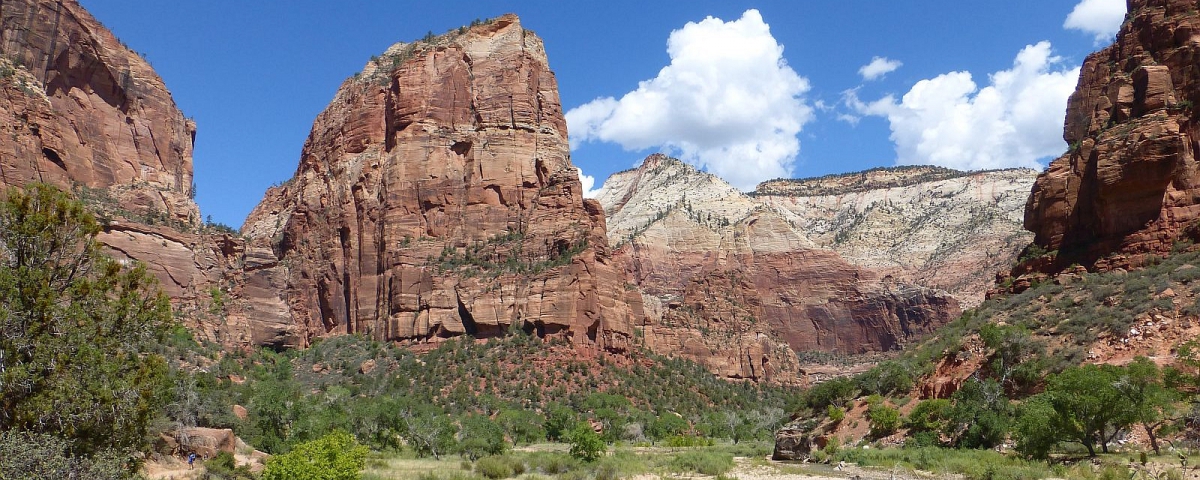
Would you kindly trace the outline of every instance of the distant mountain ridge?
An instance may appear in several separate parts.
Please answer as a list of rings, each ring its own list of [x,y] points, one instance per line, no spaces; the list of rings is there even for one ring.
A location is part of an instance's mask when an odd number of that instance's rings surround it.
[[[832,250],[851,263],[899,281],[948,291],[966,306],[977,305],[992,286],[997,272],[1006,271],[1033,237],[1022,228],[1024,204],[1038,172],[1023,168],[980,171],[961,171],[935,166],[909,166],[877,168],[865,171],[800,179],[778,179],[761,183],[756,191],[744,194],[711,174],[700,172],[678,160],[652,154],[641,167],[612,175],[596,196],[606,209],[610,241],[618,247],[645,233],[652,226],[678,210],[712,232],[747,219],[752,214],[769,211],[788,225],[791,246],[779,247],[783,250],[797,248]]]
[[[905,165],[907,166],[878,167],[856,172],[838,173],[815,177],[792,179],[774,179],[760,183],[753,192],[747,193],[752,196],[774,195],[797,196],[818,196],[854,193],[883,188],[903,187],[942,180],[947,180],[961,177],[1004,172],[1023,171],[1036,174],[1035,170],[1024,168],[998,169],[964,171],[930,165]]]
[[[1031,168],[965,172],[937,167],[895,167],[812,179],[764,182],[759,188],[756,200],[775,209],[788,212],[790,218],[816,245],[836,251],[848,261],[904,281],[951,292],[966,306],[977,305],[994,282],[995,274],[1008,269],[1033,236],[1022,227],[1024,206],[1037,173]]]
[[[944,293],[904,282],[898,282],[848,263],[832,250],[819,247],[802,228],[803,217],[744,194],[718,178],[665,155],[650,155],[639,168],[611,176],[595,196],[606,209],[610,244],[617,245],[617,256],[625,260],[630,283],[641,289],[646,320],[641,329],[645,343],[654,351],[688,357],[727,377],[775,380],[799,369],[796,352],[813,351],[848,353],[864,353],[892,350],[958,316],[958,301]]]

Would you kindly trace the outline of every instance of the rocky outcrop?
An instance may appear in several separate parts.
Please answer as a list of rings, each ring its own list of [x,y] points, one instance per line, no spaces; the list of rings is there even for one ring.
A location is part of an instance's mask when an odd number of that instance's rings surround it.
[[[546,337],[563,337],[582,347],[619,351],[628,348],[634,313],[625,298],[635,298],[610,258],[603,212],[598,203],[584,200],[576,169],[569,162],[566,129],[553,73],[549,70],[542,41],[510,15],[414,43],[394,45],[342,85],[329,107],[316,119],[294,178],[269,192],[242,227],[254,246],[272,247],[279,264],[266,270],[286,279],[285,295],[297,346],[324,335],[358,333],[381,339],[416,343],[435,342],[467,333],[482,338],[520,329]]]
[[[1169,252],[1176,240],[1200,238],[1200,167],[1196,160],[1198,130],[1196,102],[1200,102],[1200,74],[1195,67],[1200,56],[1200,18],[1195,2],[1186,0],[1129,0],[1127,17],[1114,44],[1089,56],[1083,65],[1077,90],[1069,99],[1063,137],[1071,148],[1038,177],[1026,206],[1025,227],[1034,233],[1036,246],[1030,257],[1045,253],[1044,258],[1019,266],[1014,272],[1019,275],[1036,269],[1050,274],[1076,263],[1095,270],[1137,265],[1145,254]]]
[[[783,428],[776,433],[776,440],[772,456],[772,460],[807,460],[809,456],[814,449],[812,440],[805,432],[792,428]]]
[[[795,352],[814,351],[857,353],[892,350],[918,335],[929,332],[958,315],[958,302],[942,292],[901,283],[845,262],[835,251],[820,248],[798,227],[796,215],[741,193],[721,180],[668,157],[653,154],[639,168],[612,175],[596,196],[609,214],[609,236],[626,260],[626,270],[632,282],[644,292],[643,309],[647,316],[639,331],[647,347],[662,353],[683,355],[726,377],[779,381],[794,380],[799,369]]]
[[[199,221],[198,207],[190,199],[193,178],[191,155],[196,126],[179,112],[161,79],[144,59],[123,45],[74,0],[21,0],[0,2],[0,137],[0,186],[19,186],[32,181],[49,182],[65,189],[104,189],[133,214],[186,223]]]
[[[978,305],[993,282],[993,273],[1010,269],[1020,250],[1032,241],[1032,235],[1022,228],[1023,206],[1038,172],[1030,169],[964,172],[929,165],[878,169],[811,179],[769,181],[759,185],[753,196],[760,202],[788,213],[790,219],[820,247],[834,250],[849,262],[903,282],[948,291],[967,307]]]
[[[162,81],[142,57],[126,47],[73,0],[19,0],[0,2],[0,137],[0,187],[20,187],[32,181],[49,183],[72,192],[102,218],[103,230],[97,239],[117,258],[142,261],[158,279],[185,323],[200,338],[233,346],[285,344],[297,337],[276,288],[287,282],[262,266],[276,264],[271,249],[247,248],[242,238],[201,225],[198,206],[192,201],[194,124],[178,110]]]

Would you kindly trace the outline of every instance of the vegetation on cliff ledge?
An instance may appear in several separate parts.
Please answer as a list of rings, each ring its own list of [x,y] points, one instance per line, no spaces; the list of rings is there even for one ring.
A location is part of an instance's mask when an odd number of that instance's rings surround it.
[[[1055,280],[1036,283],[1020,293],[993,297],[948,325],[927,342],[858,376],[827,381],[804,392],[792,430],[824,439],[827,448],[808,454],[818,461],[883,461],[913,464],[909,454],[929,448],[1007,449],[1026,459],[1068,463],[1082,455],[1094,457],[1111,451],[1160,453],[1187,459],[1200,445],[1200,343],[1193,337],[1199,312],[1200,250],[1181,243],[1169,257],[1149,259],[1145,268],[1129,271],[1063,273]],[[860,449],[847,449],[843,444],[904,445],[904,453],[863,455]]]

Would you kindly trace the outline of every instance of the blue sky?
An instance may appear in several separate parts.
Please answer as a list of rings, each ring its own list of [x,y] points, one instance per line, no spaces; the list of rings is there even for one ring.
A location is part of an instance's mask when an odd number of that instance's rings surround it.
[[[238,227],[269,186],[291,177],[314,118],[328,103],[341,82],[390,45],[511,11],[545,40],[551,67],[557,75],[563,106],[571,113],[572,160],[599,185],[610,173],[632,167],[649,153],[666,150],[744,187],[777,176],[807,177],[906,163],[936,163],[961,169],[1043,165],[1067,147],[1061,140],[1062,109],[1085,55],[1109,43],[1124,9],[1124,0],[1019,0],[1010,2],[827,0],[645,2],[641,1],[471,1],[413,2],[352,0],[235,1],[79,0],[131,48],[145,54],[166,83],[183,112],[198,122],[194,169],[202,214]]]

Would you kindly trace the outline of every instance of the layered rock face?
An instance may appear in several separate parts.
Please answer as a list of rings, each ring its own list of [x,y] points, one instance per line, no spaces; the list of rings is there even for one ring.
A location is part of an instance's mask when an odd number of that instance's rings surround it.
[[[519,328],[546,337],[563,337],[582,347],[618,351],[628,348],[634,314],[625,297],[633,298],[609,255],[603,212],[598,203],[584,200],[576,169],[569,162],[566,129],[553,73],[549,70],[542,42],[510,15],[431,39],[392,47],[343,84],[329,107],[317,118],[293,180],[270,190],[242,228],[256,245],[272,245],[281,263],[270,269],[287,279],[286,296],[296,335],[287,342],[302,345],[317,336],[358,332],[378,339],[425,343],[468,333],[483,338]]]
[[[643,301],[647,319],[640,329],[646,345],[657,352],[686,355],[725,377],[782,380],[796,373],[796,352],[811,351],[858,353],[889,350],[958,316],[958,302],[945,293],[894,281],[844,261],[836,252],[818,247],[799,227],[796,215],[745,195],[714,176],[700,172],[675,159],[655,155],[647,158],[639,168],[615,174],[607,180],[597,196],[609,215],[609,238],[627,258],[627,273],[645,294]]]
[[[193,178],[191,157],[195,126],[180,113],[162,81],[143,58],[127,48],[73,0],[19,0],[0,3],[0,83],[4,95],[0,100],[0,159],[0,185],[19,186],[32,181],[51,183],[68,190],[79,187],[107,190],[123,208],[135,213],[180,222],[199,221],[198,207],[190,199]]]
[[[1198,131],[1196,102],[1200,102],[1200,73],[1195,69],[1200,55],[1200,15],[1193,0],[1129,0],[1127,17],[1114,44],[1087,57],[1077,89],[1069,100],[1063,137],[1071,146],[1070,151],[1054,161],[1037,180],[1026,206],[1025,226],[1035,234],[1034,243],[1054,254],[1016,269],[1019,274],[1034,268],[1053,273],[1075,263],[1100,269],[1135,265],[1140,254],[1168,252],[1180,238],[1200,239],[1200,166],[1196,161]]]
[[[913,166],[878,169],[856,173],[801,180],[774,180],[759,185],[754,196],[760,202],[792,215],[791,220],[820,247],[834,250],[849,262],[906,283],[949,291],[966,307],[978,305],[993,282],[993,273],[1009,269],[1019,253],[1032,239],[1032,235],[1022,228],[1023,207],[1038,172],[1030,169],[966,172],[931,166]]]
[[[19,187],[38,180],[73,192],[103,219],[104,229],[97,238],[114,256],[145,262],[170,297],[182,319],[201,338],[239,346],[280,342],[289,322],[278,294],[270,290],[270,273],[253,271],[265,259],[274,260],[270,249],[247,248],[239,237],[202,228],[198,206],[191,199],[193,184],[192,150],[196,126],[179,111],[162,81],[142,57],[124,46],[74,0],[13,0],[0,2],[0,137],[0,187]]]

